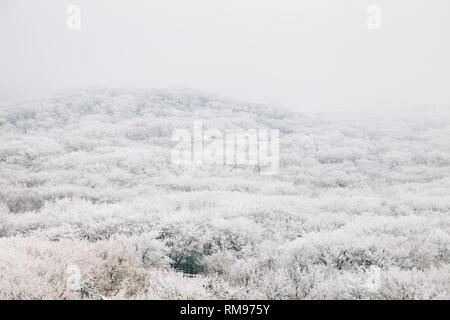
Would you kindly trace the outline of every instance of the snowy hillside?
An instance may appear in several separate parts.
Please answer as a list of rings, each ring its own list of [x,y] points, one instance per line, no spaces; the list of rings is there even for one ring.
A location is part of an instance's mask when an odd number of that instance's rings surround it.
[[[336,299],[450,299],[450,107],[417,108],[393,113],[331,113],[320,115],[304,114],[182,90],[156,91],[94,89],[74,91],[45,100],[0,103],[0,299],[135,298]],[[276,175],[261,175],[258,167],[220,165],[180,166],[171,161],[172,133],[175,128],[191,128],[194,121],[202,121],[204,126],[221,130],[231,129],[270,128],[279,129],[280,169]],[[80,284],[74,288],[69,285],[74,274]]]

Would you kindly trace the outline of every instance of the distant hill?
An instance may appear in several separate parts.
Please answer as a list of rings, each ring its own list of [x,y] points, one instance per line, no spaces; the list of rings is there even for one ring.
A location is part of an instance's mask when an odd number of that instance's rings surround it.
[[[446,108],[419,108],[393,113],[374,112],[364,114],[332,112],[319,116],[184,90],[84,89],[59,94],[49,99],[0,103],[0,271],[0,298],[267,298],[272,299],[337,298],[450,298],[450,197],[450,110]],[[176,143],[170,139],[175,129],[191,129],[196,121],[201,121],[205,129],[212,128],[224,132],[231,129],[278,129],[280,157],[278,174],[262,175],[259,167],[254,165],[178,165],[171,160],[171,151]],[[67,290],[68,265],[76,265],[81,272],[79,289]],[[375,286],[368,285],[369,270],[381,270]]]

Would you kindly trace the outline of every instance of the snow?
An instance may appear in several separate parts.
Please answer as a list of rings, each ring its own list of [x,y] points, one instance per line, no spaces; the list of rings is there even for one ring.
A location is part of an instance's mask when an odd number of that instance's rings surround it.
[[[450,299],[450,107],[415,108],[393,111],[307,113],[248,103],[186,90],[84,89],[62,93],[49,99],[0,103],[0,299],[53,299],[152,298],[173,299],[210,298],[261,299]],[[276,175],[262,175],[250,165],[177,165],[171,160],[172,134],[175,129],[189,129],[195,121],[201,121],[207,129],[279,129],[280,166]],[[79,266],[81,283],[77,290],[68,289],[68,266]],[[380,270],[379,280],[372,284],[369,270]]]

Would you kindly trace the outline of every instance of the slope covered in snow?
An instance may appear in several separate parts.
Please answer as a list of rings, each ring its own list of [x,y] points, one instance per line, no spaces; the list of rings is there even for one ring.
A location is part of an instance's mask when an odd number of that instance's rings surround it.
[[[0,103],[0,298],[274,298],[278,299],[357,298],[450,298],[450,108],[417,108],[395,113],[309,115],[182,90],[156,91],[93,89],[74,91],[43,100]],[[261,175],[257,166],[235,165],[175,165],[171,159],[172,133],[177,128],[191,129],[194,121],[202,121],[204,128],[222,129],[279,128],[280,169],[276,175]],[[75,286],[70,285],[74,269],[79,274]]]

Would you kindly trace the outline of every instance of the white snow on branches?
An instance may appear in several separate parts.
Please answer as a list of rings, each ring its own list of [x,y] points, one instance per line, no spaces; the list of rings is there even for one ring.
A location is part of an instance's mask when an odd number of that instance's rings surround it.
[[[215,298],[256,299],[450,299],[450,107],[416,108],[395,112],[305,114],[232,100],[185,90],[147,91],[119,89],[91,89],[73,91],[45,100],[0,103],[0,299],[192,299]],[[275,176],[261,176],[255,168],[247,166],[177,166],[170,161],[171,135],[174,128],[189,128],[199,119],[205,126],[222,130],[233,128],[274,128],[280,130],[280,170]],[[67,268],[71,265],[79,266],[81,286],[75,291],[67,287]],[[370,267],[380,268],[380,278],[375,287],[366,286]]]

